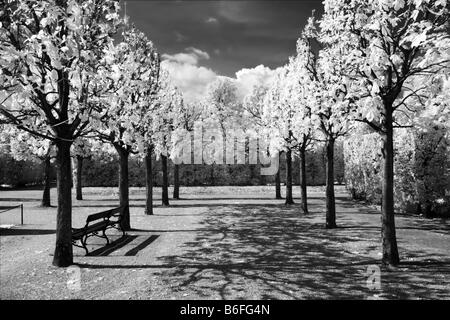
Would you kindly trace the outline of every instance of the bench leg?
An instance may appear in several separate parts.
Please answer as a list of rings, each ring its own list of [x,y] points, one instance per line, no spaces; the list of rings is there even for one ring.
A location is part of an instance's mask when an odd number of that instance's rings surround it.
[[[89,253],[86,243],[87,239],[87,236],[86,236],[82,238],[81,241],[83,247],[86,252],[86,255],[90,254]]]
[[[103,236],[107,241],[107,245],[109,245],[110,241],[109,243],[109,239],[106,234],[106,229],[103,229],[102,232]]]

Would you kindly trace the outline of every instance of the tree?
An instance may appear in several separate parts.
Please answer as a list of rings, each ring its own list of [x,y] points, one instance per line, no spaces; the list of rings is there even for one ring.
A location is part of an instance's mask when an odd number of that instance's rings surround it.
[[[110,59],[103,60],[102,70],[105,75],[106,82],[105,87],[109,88],[109,92],[105,93],[101,102],[101,107],[104,111],[95,120],[93,128],[99,140],[106,143],[110,143],[118,155],[119,163],[119,181],[118,185],[119,193],[119,200],[120,206],[124,208],[121,213],[121,228],[127,231],[131,229],[130,221],[129,202],[129,180],[128,167],[129,156],[133,151],[133,139],[132,128],[129,124],[129,117],[126,108],[130,106],[128,99],[128,78],[124,75],[128,75],[128,69],[134,66],[129,55],[127,55],[129,49],[126,42],[127,36],[130,34],[125,31],[123,33],[124,41],[120,43],[114,48],[110,48],[111,54]]]
[[[264,102],[263,116],[270,132],[270,146],[273,153],[285,152],[286,166],[286,197],[285,204],[293,204],[292,185],[292,153],[293,145],[290,145],[293,141],[292,123],[294,115],[294,111],[291,107],[291,105],[287,99],[287,95],[283,95],[284,87],[288,81],[288,71],[286,67],[282,67],[277,74],[266,94]]]
[[[157,109],[160,105],[158,101],[158,92],[160,89],[160,57],[153,44],[142,32],[135,30],[134,33],[135,38],[133,42],[133,53],[137,59],[137,67],[130,74],[133,81],[133,88],[129,95],[133,103],[133,108],[128,109],[129,119],[132,125],[133,129],[135,147],[139,152],[145,163],[146,171],[146,201],[145,214],[149,215],[153,215],[153,185],[152,162],[152,156],[154,149],[154,138],[155,130],[160,129],[156,127]]]
[[[82,138],[78,138],[72,146],[72,151],[74,162],[73,166],[76,194],[76,200],[83,200],[82,191],[82,176],[83,160],[87,158],[91,157],[92,149],[92,144],[90,139]]]
[[[300,177],[301,199],[301,206],[304,214],[308,214],[307,197],[306,161],[306,152],[313,140],[313,124],[311,120],[311,109],[308,105],[308,97],[303,87],[303,84],[308,81],[308,76],[305,72],[303,51],[300,51],[298,55],[291,57],[287,66],[288,70],[288,81],[283,92],[285,98],[294,109],[294,116],[291,124],[292,138],[294,139],[293,144],[299,155],[300,161]]]
[[[107,91],[102,102],[105,111],[97,120],[99,125],[96,130],[99,138],[112,144],[119,157],[119,196],[120,206],[124,207],[122,214],[122,229],[130,230],[128,161],[131,153],[136,153],[137,139],[145,137],[144,127],[137,125],[142,119],[143,114],[151,110],[152,98],[154,87],[158,76],[155,72],[155,68],[159,68],[159,57],[155,53],[153,45],[144,34],[134,27],[127,24],[122,34],[122,41],[110,50],[111,54],[103,62],[101,70],[105,73]],[[140,145],[144,145],[141,140]]]
[[[236,137],[234,133],[239,132],[243,111],[237,95],[237,87],[231,78],[224,77],[220,77],[208,85],[206,96],[205,111],[203,124],[209,138],[215,137],[213,141],[208,141],[208,138],[205,138],[206,150],[214,150],[214,154],[210,155],[206,155],[206,163],[211,165],[211,170],[212,184],[215,184],[214,177],[214,164],[222,164],[227,163],[227,155],[232,157],[234,162],[234,143],[236,138],[243,138],[241,137]],[[219,137],[215,133],[221,134],[221,141],[218,141]],[[216,150],[220,145],[222,146],[222,150]]]
[[[178,140],[176,135],[180,135],[183,140],[187,134],[190,137],[194,129],[196,122],[201,120],[203,113],[203,105],[200,101],[190,102],[184,102],[182,98],[180,102],[175,106],[179,108],[174,113],[178,115],[175,119],[174,127],[174,131],[172,135],[172,154],[174,155],[178,153],[177,147],[181,145],[177,145]],[[174,160],[174,182],[173,199],[179,199],[179,168],[181,164]]]
[[[270,122],[266,123],[268,119],[264,117],[264,101],[266,97],[268,91],[270,87],[270,82],[268,83],[260,83],[254,86],[250,92],[244,98],[243,104],[244,112],[243,116],[247,119],[246,124],[250,129],[254,131],[256,137],[262,137],[266,132]],[[281,190],[281,183],[280,172],[279,167],[275,175],[275,199],[282,199]],[[280,157],[280,151],[278,154],[278,164]]]
[[[334,149],[335,143],[338,138],[346,135],[350,130],[353,117],[353,111],[350,107],[350,101],[346,93],[346,80],[343,74],[344,65],[339,59],[342,55],[342,51],[330,46],[326,46],[319,36],[314,18],[312,16],[297,42],[297,69],[304,74],[303,88],[307,106],[311,111],[311,123],[321,134],[326,147],[326,228],[336,228],[336,217],[334,183]],[[318,51],[313,49],[313,45],[319,47]]]
[[[264,115],[269,126],[272,148],[285,151],[286,159],[286,204],[293,204],[292,189],[292,153],[298,150],[300,154],[302,173],[302,211],[307,214],[306,175],[305,156],[307,147],[311,141],[311,127],[309,119],[310,115],[310,108],[306,108],[306,103],[303,98],[302,83],[299,78],[296,63],[296,59],[291,58],[289,64],[283,67],[275,79],[272,86],[268,92],[265,101]]]
[[[159,104],[149,101],[142,110],[140,119],[135,125],[139,150],[144,159],[146,171],[145,177],[146,183],[146,201],[145,214],[149,215],[153,215],[153,171],[152,156],[154,152],[153,135],[154,131],[153,122],[155,109]],[[146,96],[151,97],[155,95],[157,91],[156,86],[154,90]],[[158,72],[159,74],[159,56],[158,59]]]
[[[168,158],[170,157],[172,144],[172,134],[175,129],[174,125],[180,121],[176,119],[182,114],[179,111],[183,102],[182,93],[171,83],[170,76],[167,71],[162,70],[160,78],[160,84],[154,117],[153,131],[152,140],[156,155],[161,158],[163,178],[162,193],[162,203],[165,207],[169,205],[169,197],[168,188],[169,184],[168,177]]]
[[[145,151],[145,155],[144,159],[145,161],[146,173],[145,177],[146,181],[146,199],[145,214],[148,215],[153,215],[153,173],[152,168],[153,170],[152,159],[153,147],[150,143],[146,148]]]
[[[42,138],[51,140],[56,145],[56,154],[58,205],[57,211],[56,242],[53,264],[62,267],[71,265],[73,261],[71,230],[71,188],[70,147],[74,140],[82,134],[88,125],[92,113],[96,111],[93,105],[89,103],[92,94],[87,85],[96,75],[95,65],[104,54],[104,50],[111,41],[116,27],[120,20],[118,14],[119,6],[117,2],[108,0],[69,1],[55,0],[32,1],[22,0],[3,2],[1,11],[0,54],[1,76],[0,95],[0,113],[4,120],[20,129]],[[43,132],[40,127],[45,127],[49,129]]]
[[[344,89],[348,96],[353,96],[354,105],[359,115],[358,120],[365,123],[382,137],[383,171],[382,204],[382,230],[383,264],[398,265],[399,259],[396,236],[394,213],[394,148],[393,144],[394,128],[406,126],[398,121],[401,111],[410,108],[410,101],[416,99],[422,100],[421,95],[427,90],[426,83],[419,83],[413,80],[418,77],[436,78],[441,76],[443,72],[448,72],[450,39],[449,34],[449,8],[446,1],[399,0],[393,1],[346,1],[326,0],[325,11],[321,22],[322,34],[320,40],[341,53],[339,62],[345,64],[345,72],[347,85]]]

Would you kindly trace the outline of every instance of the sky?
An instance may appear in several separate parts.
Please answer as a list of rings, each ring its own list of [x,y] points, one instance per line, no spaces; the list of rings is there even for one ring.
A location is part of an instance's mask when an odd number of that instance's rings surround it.
[[[259,77],[268,77],[274,70],[287,62],[289,56],[295,54],[296,41],[312,10],[316,9],[316,15],[321,13],[322,4],[320,0],[277,1],[239,0],[218,1],[214,0],[189,0],[179,1],[171,0],[159,1],[155,0],[139,1],[126,1],[126,12],[132,22],[149,37],[162,55],[163,65],[171,74],[177,85],[189,100],[194,100],[204,93],[205,86],[219,76],[226,76],[235,79],[245,85]]]

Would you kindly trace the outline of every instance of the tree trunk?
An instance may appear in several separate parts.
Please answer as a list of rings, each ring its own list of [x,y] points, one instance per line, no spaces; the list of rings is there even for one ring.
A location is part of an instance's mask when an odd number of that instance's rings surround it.
[[[210,185],[213,186],[215,185],[214,168],[214,163],[210,165]]]
[[[168,185],[168,163],[167,156],[163,155],[161,155],[162,168],[163,176],[162,195],[162,205],[167,206],[169,206]]]
[[[83,161],[83,157],[78,155],[79,156],[76,156],[77,163],[76,176],[76,199],[79,200],[83,200],[82,193],[82,171]]]
[[[275,183],[276,199],[282,199],[281,190],[281,185],[280,168],[279,166],[275,176]],[[280,154],[278,154],[279,159],[280,161]],[[278,163],[280,163],[279,161]]]
[[[70,185],[72,189],[74,185],[73,176],[73,166],[72,161],[70,161],[70,165],[69,163],[71,170],[70,181]]]
[[[393,137],[393,130],[392,107],[388,105],[385,111],[386,116],[385,129],[385,133],[383,136],[383,159],[384,171],[382,195],[382,225],[381,229],[382,237],[382,245],[383,249],[382,262],[389,265],[399,265],[399,259],[396,236],[394,212],[394,201],[393,197],[394,187],[394,160]]]
[[[153,215],[153,182],[152,161],[152,152],[151,148],[147,148],[146,154],[145,154],[146,176],[146,203],[145,214],[148,215]]]
[[[336,217],[335,204],[334,181],[334,147],[335,139],[330,137],[327,142],[326,147],[326,154],[327,158],[326,167],[326,229],[336,228]]]
[[[121,228],[127,231],[131,229],[130,223],[129,200],[129,184],[128,167],[128,163],[129,151],[121,146],[116,144],[115,147],[119,155],[119,198],[120,206],[124,208],[122,212],[121,223]]]
[[[51,187],[51,167],[50,156],[47,156],[43,162],[44,168],[43,193],[41,204],[42,207],[51,207],[50,191]]]
[[[308,214],[307,199],[307,191],[306,170],[306,147],[304,142],[302,146],[300,149],[300,176],[301,198],[301,207],[303,211],[304,214]]]
[[[426,200],[425,201],[425,205],[424,216],[427,218],[433,218],[434,216],[434,212],[432,210],[432,205],[429,199],[428,199]]]
[[[72,233],[72,219],[71,178],[72,174],[71,170],[70,143],[63,141],[56,143],[57,153],[56,159],[57,177],[57,201],[56,242],[53,260],[53,266],[66,267],[73,264]]]
[[[179,166],[180,165],[176,164],[174,166],[174,183],[173,198],[175,199],[179,199]]]
[[[286,153],[286,198],[285,203],[286,205],[293,204],[294,204],[292,193],[292,156],[290,148]]]

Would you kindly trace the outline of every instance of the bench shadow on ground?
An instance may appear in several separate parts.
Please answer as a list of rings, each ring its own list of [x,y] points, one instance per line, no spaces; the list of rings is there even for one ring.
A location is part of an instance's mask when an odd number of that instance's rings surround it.
[[[84,256],[84,249],[77,250],[76,256],[100,257],[104,257],[119,251],[121,249],[126,247],[126,251],[119,254],[122,256],[135,256],[142,250],[146,248],[157,239],[158,239],[159,235],[151,235],[149,236],[135,235],[128,234],[124,236],[116,236],[112,242],[111,239],[108,245],[104,239],[99,239],[96,241],[88,241],[88,247],[90,250],[88,254]]]
[[[176,293],[188,297],[235,299],[285,299],[324,298],[345,299],[388,298],[392,299],[423,298],[441,299],[450,297],[450,256],[422,251],[418,248],[401,247],[401,256],[409,258],[396,269],[388,270],[380,266],[379,229],[376,225],[366,226],[360,225],[359,220],[347,217],[356,211],[338,212],[339,229],[327,230],[323,227],[323,204],[310,204],[311,215],[302,215],[298,204],[292,206],[247,204],[243,205],[230,205],[211,206],[196,230],[167,230],[167,232],[191,232],[195,234],[194,241],[180,241],[180,252],[159,257],[155,263],[123,265],[79,265],[86,268],[139,269],[152,269],[155,275]],[[369,265],[381,267],[381,290],[370,290],[367,285]],[[440,226],[431,222],[422,230],[431,230]],[[421,229],[421,225],[412,221],[411,227]]]

